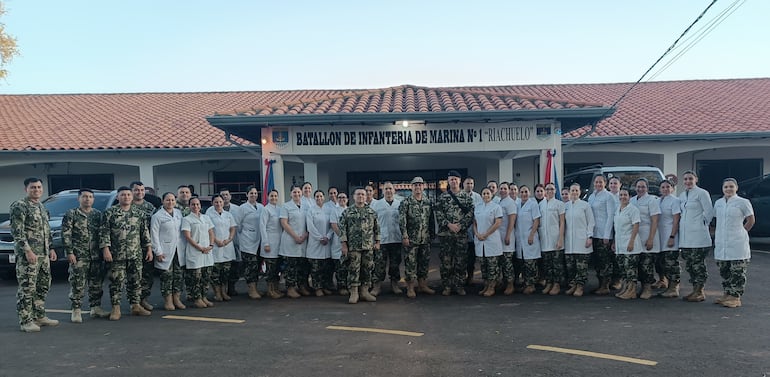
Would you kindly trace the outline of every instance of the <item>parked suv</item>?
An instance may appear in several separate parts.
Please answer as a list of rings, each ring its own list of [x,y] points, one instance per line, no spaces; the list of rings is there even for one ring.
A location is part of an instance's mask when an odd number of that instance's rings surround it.
[[[640,178],[646,178],[649,183],[649,193],[655,195],[659,195],[659,188],[661,181],[665,179],[664,175],[659,168],[652,166],[606,166],[596,165],[581,169],[581,170],[565,175],[564,186],[568,187],[573,183],[579,183],[582,191],[581,198],[586,200],[593,191],[593,181],[595,176],[604,175],[608,180],[613,177],[618,177],[621,181],[623,187],[628,189],[631,196],[635,195],[634,183]]]
[[[52,269],[56,272],[66,271],[68,262],[64,252],[61,237],[61,227],[63,216],[68,210],[79,206],[78,197],[78,190],[66,190],[50,196],[41,203],[49,210],[50,217],[49,222],[53,239],[53,247],[57,254],[57,261],[52,264]],[[0,222],[0,277],[15,277],[15,266],[14,241],[11,232],[10,221]],[[117,203],[117,191],[94,190],[94,202],[93,207],[102,211]],[[145,199],[158,207],[160,203],[160,199],[154,195],[146,194]]]
[[[755,215],[755,224],[749,234],[754,237],[770,237],[770,222],[768,218],[770,215],[770,174],[763,176],[754,178],[743,181],[738,184],[739,195],[749,200],[752,204]]]

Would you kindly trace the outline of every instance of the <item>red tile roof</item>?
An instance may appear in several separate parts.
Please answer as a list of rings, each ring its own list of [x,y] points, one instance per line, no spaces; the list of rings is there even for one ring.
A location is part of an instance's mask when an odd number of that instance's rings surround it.
[[[309,90],[242,92],[92,94],[32,95],[0,95],[0,151],[59,150],[160,149],[227,147],[223,132],[209,125],[205,117],[216,113],[223,114],[314,114],[320,111],[343,113],[379,111],[393,112],[428,111],[466,111],[526,108],[556,108],[610,105],[632,84],[612,84],[523,85],[452,88],[430,88],[404,86],[375,90]],[[600,122],[591,138],[620,136],[737,133],[770,131],[770,78],[748,79],[653,82],[640,84],[619,105],[614,115]]]

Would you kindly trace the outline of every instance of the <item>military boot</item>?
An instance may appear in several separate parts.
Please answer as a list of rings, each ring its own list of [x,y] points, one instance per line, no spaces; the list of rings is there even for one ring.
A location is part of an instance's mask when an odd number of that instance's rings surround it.
[[[261,299],[262,297],[257,288],[257,283],[255,282],[251,282],[253,283],[248,283],[248,297],[252,299]]]
[[[221,295],[223,300],[225,301],[229,301],[231,300],[231,296],[228,295],[227,291],[227,285],[221,285]]]
[[[577,285],[575,284],[570,284],[570,285],[569,289],[565,292],[565,295],[573,295],[574,291],[575,292]]]
[[[294,299],[301,297],[301,294],[297,291],[296,287],[291,286],[287,288],[287,296]]]
[[[214,291],[214,300],[218,302],[222,302],[223,301],[222,292],[222,287],[219,285],[212,285],[212,287]]]
[[[627,288],[623,293],[623,294],[615,296],[617,297],[624,300],[633,299],[637,298],[637,294],[636,289],[637,283],[634,281],[630,281],[626,283]]]
[[[406,294],[408,298],[416,298],[415,285],[414,281],[409,281],[407,284]]]
[[[482,295],[485,297],[490,297],[495,295],[495,287],[497,284],[497,282],[493,281],[488,283],[488,287],[484,294]]]
[[[279,291],[277,287],[277,283],[270,282],[269,284],[268,282],[268,295],[269,297],[274,299],[278,299],[283,297],[283,294]],[[256,286],[255,289],[256,291]]]
[[[112,309],[109,315],[109,320],[114,321],[118,321],[121,317],[121,310],[119,305],[113,305]]]
[[[675,282],[671,281],[670,283],[669,281],[668,287],[664,292],[660,294],[661,297],[668,298],[674,298],[679,297],[679,282]]]
[[[350,295],[350,291],[346,288],[340,288],[338,291],[339,294],[343,296],[348,296]]]
[[[478,295],[483,296],[485,296],[484,295],[490,287],[489,282],[485,282],[484,285],[483,289],[478,292]]]
[[[728,295],[721,303],[724,307],[733,308],[739,307],[742,305],[740,297],[732,296],[733,295]]]
[[[81,309],[73,309],[71,315],[71,322],[74,323],[83,323]]]
[[[721,304],[723,303],[725,299],[727,299],[729,295],[726,293],[723,294],[723,295],[718,298],[715,299],[714,304]]]
[[[299,293],[303,296],[310,296],[311,294],[310,290],[309,289],[306,285],[303,285],[299,287]]]
[[[561,292],[561,288],[559,283],[553,283],[553,284],[548,294],[553,296],[557,295]]]
[[[403,292],[399,286],[399,284],[398,280],[394,279],[391,279],[391,289],[393,294],[402,294]]]
[[[320,288],[315,290],[315,296],[317,297],[321,297],[325,296],[323,289]]]
[[[639,296],[640,299],[644,299],[646,300],[651,298],[653,294],[652,285],[650,284],[644,284],[643,287],[641,294]]]
[[[25,332],[40,332],[41,328],[36,324],[32,321],[28,322],[27,322],[20,325],[20,331]]]
[[[359,287],[359,296],[363,299],[368,302],[376,302],[376,297],[372,295],[369,291],[370,286],[366,285],[363,285]]]
[[[610,284],[609,279],[604,279],[601,284],[599,288],[594,292],[597,295],[608,295],[610,292],[609,286]]]
[[[581,284],[577,284],[573,293],[572,296],[576,297],[580,297],[583,296],[584,292],[584,286]]]
[[[91,318],[106,318],[110,316],[110,313],[106,311],[99,306],[95,306],[90,309],[90,314]]]
[[[652,285],[653,290],[654,289],[667,289],[669,285],[669,282],[666,276],[660,276],[660,279]]]
[[[522,292],[523,294],[528,295],[529,295],[535,292],[535,287],[532,285],[527,285]]]
[[[36,319],[34,322],[39,326],[41,327],[46,326],[54,327],[59,325],[59,321],[51,319],[45,316],[44,317]]]
[[[150,316],[151,312],[147,310],[139,304],[131,304],[130,308],[131,310],[131,315],[140,316]]]
[[[147,300],[147,298],[144,298],[140,301],[140,305],[145,309],[148,311],[152,311],[154,308],[154,306],[150,304]]]
[[[692,302],[701,302],[705,300],[706,296],[704,290],[704,284],[695,284],[693,294],[687,297],[685,301]]]
[[[207,308],[208,306],[201,298],[194,300],[194,301],[193,305],[197,308]]]
[[[619,297],[625,294],[628,290],[630,286],[628,281],[624,281],[623,286],[622,284],[622,289],[616,293],[615,292],[615,297]]]
[[[515,287],[513,281],[509,281],[511,282],[508,282],[504,291],[503,294],[507,296],[510,295],[514,294],[515,290]]]
[[[371,288],[370,294],[375,297],[377,297],[381,292],[381,283],[377,282],[378,283],[373,283],[372,290]]]
[[[172,301],[176,309],[186,309],[186,307],[181,301],[181,293],[173,293],[172,296]]]
[[[356,304],[359,300],[359,291],[358,287],[352,287],[350,290],[349,301],[348,299],[349,304]]]
[[[621,288],[622,283],[621,279],[617,278],[614,279],[613,278],[610,284],[610,288],[614,290],[617,290]]]
[[[207,299],[206,295],[203,295],[201,298],[201,300],[205,303],[207,307],[212,307],[215,305],[212,302]]]
[[[169,294],[169,295],[164,296],[164,309],[167,311],[174,311],[175,309],[174,303],[173,302],[172,295]]]
[[[541,294],[549,294],[553,284],[551,283],[546,283],[544,287],[541,292]]]
[[[418,290],[420,293],[424,293],[430,295],[431,295],[435,294],[435,291],[428,286],[426,279],[418,279]]]

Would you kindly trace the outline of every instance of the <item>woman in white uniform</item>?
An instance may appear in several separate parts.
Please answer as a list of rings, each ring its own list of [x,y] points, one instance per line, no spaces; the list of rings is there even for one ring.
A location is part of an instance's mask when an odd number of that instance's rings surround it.
[[[473,227],[475,251],[475,256],[481,259],[482,276],[485,281],[485,287],[479,294],[487,297],[494,296],[496,285],[500,282],[501,276],[498,260],[502,256],[503,250],[503,244],[498,230],[502,224],[503,211],[499,204],[493,202],[493,194],[491,188],[485,187],[481,191],[482,202],[474,207],[474,220]]]
[[[274,189],[269,192],[268,197],[268,203],[263,209],[260,218],[259,227],[261,243],[260,256],[265,265],[266,280],[268,287],[267,295],[274,299],[280,298],[284,296],[279,287],[279,269],[280,259],[279,254],[281,237],[283,232],[280,221],[279,196],[278,191]]]
[[[545,278],[546,284],[542,292],[543,294],[558,295],[561,290],[561,285],[564,280],[565,271],[564,260],[565,204],[560,200],[556,199],[556,186],[552,183],[545,184],[545,197],[539,204],[541,216],[538,232],[540,238],[543,269],[541,276]]]
[[[237,229],[237,224],[233,216],[230,212],[224,210],[224,201],[221,195],[212,195],[212,206],[206,211],[206,215],[210,218],[214,226],[215,239],[214,240],[214,248],[212,253],[214,261],[211,279],[211,283],[215,294],[214,301],[228,301],[232,298],[226,293],[231,270],[231,262],[236,258],[233,242]]]
[[[499,204],[503,212],[502,223],[498,232],[500,234],[503,250],[503,254],[500,259],[502,278],[506,283],[506,287],[504,291],[504,295],[509,295],[514,294],[516,278],[514,271],[515,256],[516,248],[515,249],[516,240],[514,231],[515,227],[517,212],[517,208],[516,201],[510,197],[510,184],[506,181],[499,184],[499,195],[500,199]]]
[[[180,299],[182,289],[183,275],[184,252],[180,243],[182,215],[181,211],[175,208],[176,200],[174,193],[169,192],[162,194],[162,209],[152,215],[150,229],[153,252],[155,256],[154,261],[155,268],[160,272],[161,292],[164,299],[164,309],[168,310],[183,309],[187,308]]]
[[[713,217],[714,212],[710,194],[705,190],[697,186],[698,176],[692,171],[686,171],[683,175],[685,190],[679,196],[681,207],[680,229],[679,236],[679,244],[682,257],[685,261],[685,267],[690,276],[690,280],[694,290],[683,299],[689,302],[700,302],[706,299],[704,288],[708,276],[705,259],[712,248],[712,241],[709,229],[709,225]]]
[[[523,274],[525,287],[523,291],[524,294],[532,294],[535,290],[535,285],[538,274],[537,264],[541,256],[540,242],[538,234],[538,229],[541,215],[537,201],[533,198],[530,198],[530,192],[528,186],[522,185],[519,190],[520,197],[521,201],[517,209],[516,226],[517,232],[516,249],[518,258],[523,261]]]
[[[182,219],[181,227],[182,233],[187,242],[185,253],[186,265],[186,273],[190,275],[190,285],[187,290],[197,308],[213,307],[213,304],[206,298],[207,294],[211,271],[214,262],[212,254],[215,236],[214,231],[214,225],[208,216],[201,214],[201,203],[199,197],[192,197],[188,203],[191,213]]]
[[[306,256],[307,240],[309,236],[307,231],[305,209],[304,211],[301,199],[302,193],[300,187],[294,186],[291,190],[291,199],[282,205],[280,212],[280,221],[283,231],[281,238],[279,255],[285,258],[286,262],[285,279],[287,290],[287,295],[291,298],[299,298],[303,294],[309,295],[311,293],[306,289],[307,282],[304,272],[304,266],[306,263]],[[300,292],[303,288],[307,292]]]
[[[340,235],[340,230],[338,223],[343,211],[348,208],[348,195],[344,192],[339,192],[337,196],[337,206],[333,208],[334,213],[330,213],[330,225],[333,231],[333,236],[331,244],[331,256],[333,264],[333,275],[327,276],[328,280],[326,284],[330,287],[334,287],[332,278],[336,279],[337,290],[341,296],[349,296],[347,281],[347,268],[348,262],[346,256],[342,254]]]
[[[614,223],[615,238],[612,247],[616,254],[623,278],[625,279],[625,284],[624,289],[617,293],[615,296],[622,299],[633,299],[637,297],[637,286],[639,257],[644,248],[638,235],[640,222],[640,213],[638,208],[630,204],[630,196],[627,189],[622,188],[619,192],[619,207],[613,219]]]
[[[679,289],[681,269],[679,262],[679,256],[678,241],[680,214],[681,212],[679,199],[673,195],[673,185],[669,180],[663,180],[660,185],[660,191],[661,195],[660,202],[661,215],[658,224],[658,236],[661,247],[661,253],[659,254],[660,264],[662,265],[663,277],[660,278],[661,284],[665,284],[666,289],[661,295],[662,297],[671,298],[679,297]]]
[[[720,271],[724,295],[714,302],[730,308],[741,307],[741,298],[744,293],[747,279],[747,268],[751,255],[748,232],[753,227],[755,220],[753,209],[750,201],[737,195],[738,186],[735,178],[728,178],[723,181],[722,189],[724,196],[715,203],[716,224],[714,256]]]
[[[260,221],[264,213],[264,208],[262,204],[258,202],[259,194],[256,187],[250,186],[247,190],[247,202],[240,206],[237,213],[238,233],[239,248],[241,252],[241,256],[244,267],[244,275],[248,288],[248,296],[252,299],[260,299],[261,295],[257,287],[261,265],[260,251],[262,240],[262,235],[260,229]]]
[[[565,243],[566,279],[570,285],[565,294],[579,297],[584,294],[584,287],[587,281],[588,268],[590,255],[593,251],[593,232],[595,225],[593,213],[588,203],[580,199],[581,189],[579,183],[573,183],[569,189],[569,200],[565,206]]]
[[[331,246],[330,242],[333,232],[331,229],[328,213],[324,208],[325,197],[323,190],[316,190],[314,194],[315,201],[306,212],[306,223],[309,236],[307,245],[306,256],[311,268],[311,287],[318,298],[333,292],[325,288],[323,284],[326,279],[326,274],[328,273],[331,254]]]
[[[640,213],[640,222],[638,236],[643,245],[644,249],[640,256],[639,265],[639,280],[642,284],[642,291],[638,298],[645,299],[649,299],[653,296],[652,284],[655,283],[655,262],[660,251],[660,241],[657,234],[660,214],[660,202],[657,196],[648,194],[648,181],[644,178],[640,178],[635,183],[636,195],[630,199],[630,204],[636,206]]]

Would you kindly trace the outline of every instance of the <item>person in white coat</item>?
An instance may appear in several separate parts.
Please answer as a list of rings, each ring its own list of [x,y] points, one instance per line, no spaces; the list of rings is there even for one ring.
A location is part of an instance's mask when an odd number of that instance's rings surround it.
[[[502,278],[506,283],[506,287],[504,291],[504,295],[509,295],[514,294],[516,279],[514,264],[516,263],[515,250],[516,239],[514,230],[516,221],[517,211],[517,206],[516,202],[510,195],[510,184],[502,181],[499,185],[499,195],[500,199],[499,204],[503,212],[502,223],[499,230],[503,249],[503,253],[500,259]]]
[[[186,274],[190,274],[188,292],[197,308],[202,308],[215,306],[206,298],[207,294],[211,271],[214,263],[212,252],[215,238],[214,231],[214,225],[208,216],[201,214],[201,203],[199,197],[194,197],[189,200],[189,206],[191,213],[182,219],[181,227],[182,233],[187,242],[185,253]]]
[[[372,295],[377,296],[381,290],[381,283],[385,281],[386,275],[386,269],[391,282],[391,289],[394,294],[401,294],[402,291],[398,284],[401,278],[400,269],[403,248],[402,243],[402,235],[399,226],[399,208],[402,200],[395,198],[395,190],[394,185],[390,182],[383,183],[383,191],[384,195],[382,199],[372,201],[370,206],[377,213],[381,239],[381,247],[379,252],[375,253],[374,260],[375,265],[372,277],[372,281],[373,287],[371,291]]]
[[[274,299],[282,298],[284,295],[281,291],[279,285],[279,265],[281,260],[279,254],[282,233],[283,233],[280,221],[279,194],[277,190],[273,189],[268,193],[268,202],[261,212],[259,227],[261,243],[259,254],[265,266],[265,272],[268,289],[267,295]],[[254,289],[256,292],[256,280],[254,283]]]
[[[543,294],[558,295],[561,290],[561,285],[565,278],[564,253],[565,209],[565,204],[560,200],[556,199],[556,186],[552,183],[547,183],[544,188],[545,190],[545,196],[543,200],[539,202],[541,217],[538,231],[540,239],[543,270],[542,275],[547,283],[542,291]]]
[[[573,183],[569,189],[569,200],[565,206],[565,247],[566,279],[569,284],[569,289],[564,293],[580,298],[584,293],[584,287],[587,281],[588,268],[590,255],[593,251],[593,233],[595,225],[593,214],[590,206],[587,202],[580,199],[581,189],[579,183]]]
[[[627,189],[623,188],[619,191],[619,206],[613,219],[614,225],[615,236],[612,248],[616,254],[622,275],[625,281],[624,288],[614,296],[623,299],[633,299],[637,297],[637,286],[639,257],[644,249],[642,242],[638,236],[640,223],[641,222],[639,209],[630,204],[630,196]]]
[[[231,299],[227,292],[231,269],[231,264],[236,258],[235,250],[233,242],[236,235],[237,227],[236,220],[230,212],[224,210],[224,201],[220,194],[212,196],[212,206],[206,211],[206,215],[210,218],[215,227],[214,228],[215,237],[214,242],[214,248],[212,253],[214,261],[211,278],[211,284],[215,293],[214,301],[228,301]]]
[[[639,265],[639,280],[642,284],[642,291],[638,298],[645,299],[650,299],[653,294],[652,286],[655,281],[655,265],[657,256],[660,252],[660,241],[657,234],[659,218],[661,213],[659,197],[648,193],[648,180],[644,178],[640,178],[635,183],[635,187],[637,195],[631,198],[630,203],[639,209],[640,215],[640,221],[638,237],[643,244],[644,250],[640,256]]]
[[[152,246],[154,257],[154,267],[160,272],[161,292],[164,299],[164,310],[186,309],[186,307],[180,300],[183,282],[183,275],[184,251],[180,246],[182,214],[180,210],[174,208],[176,204],[176,197],[172,192],[162,194],[162,208],[154,214],[151,219],[150,230]]]
[[[259,193],[256,187],[252,186],[247,189],[247,202],[239,206],[238,213],[236,220],[238,227],[237,237],[244,270],[244,275],[248,289],[248,297],[252,299],[259,299],[262,297],[257,287],[262,260],[260,256],[260,249],[262,241],[262,234],[260,228],[261,219],[264,214],[264,208],[262,204],[258,202],[259,197]],[[275,254],[277,257],[277,250]]]
[[[613,269],[615,262],[615,254],[612,252],[611,247],[613,224],[613,219],[616,212],[616,203],[613,195],[605,189],[606,185],[606,178],[602,175],[597,175],[594,179],[593,184],[594,190],[587,200],[592,209],[595,222],[593,245],[594,252],[592,254],[594,261],[597,277],[599,281],[599,287],[593,293],[600,295],[606,295],[610,293],[610,287],[613,277]]]
[[[674,186],[669,180],[663,180],[660,185],[660,206],[661,212],[658,224],[658,234],[661,250],[659,257],[663,275],[660,279],[659,287],[667,289],[661,295],[661,297],[674,298],[679,296],[679,290],[681,270],[679,259],[679,226],[681,210],[679,199],[673,194]]]
[[[324,286],[324,282],[327,281],[326,276],[330,269],[331,255],[331,240],[333,233],[330,224],[328,213],[323,207],[325,198],[323,190],[316,190],[314,193],[314,202],[306,212],[306,223],[309,236],[308,237],[306,256],[311,268],[311,287],[315,292],[315,296],[320,297],[334,293],[329,288]]]
[[[711,250],[712,242],[709,230],[709,226],[714,213],[710,195],[707,191],[697,186],[698,176],[692,171],[686,171],[683,175],[685,190],[679,196],[681,212],[679,235],[679,244],[682,257],[685,261],[685,267],[690,276],[690,282],[693,286],[693,291],[683,298],[689,302],[700,302],[706,299],[704,288],[708,276],[705,259]]]
[[[722,278],[723,296],[715,300],[715,303],[731,308],[742,306],[741,298],[744,293],[746,285],[748,264],[751,257],[751,253],[748,233],[755,223],[754,211],[750,201],[737,195],[738,185],[734,178],[728,178],[723,181],[722,188],[724,196],[715,203],[716,224],[714,256]]]
[[[331,255],[333,266],[333,276],[327,276],[327,278],[335,278],[338,292],[341,296],[349,296],[349,293],[347,280],[349,261],[346,256],[342,252],[342,245],[340,237],[341,231],[338,224],[344,210],[347,209],[349,200],[347,194],[340,191],[337,195],[337,204],[330,213],[330,225],[333,231],[333,237],[331,243]],[[331,286],[333,281],[326,282]]]
[[[485,187],[481,191],[482,203],[474,207],[474,220],[473,227],[475,250],[475,256],[481,259],[482,276],[485,281],[485,287],[479,294],[487,297],[494,296],[496,285],[500,282],[501,276],[500,268],[498,262],[503,253],[503,244],[498,230],[502,224],[503,211],[499,204],[493,202],[493,194],[491,188]]]
[[[286,269],[284,274],[287,290],[287,295],[291,298],[298,298],[302,295],[310,295],[310,291],[307,288],[307,279],[304,273],[304,267],[306,263],[306,255],[307,241],[309,234],[307,231],[305,211],[302,207],[306,206],[302,204],[302,191],[299,187],[295,186],[291,190],[291,199],[281,206],[279,217],[283,232],[281,238],[279,255],[285,258],[286,262]]]
[[[518,258],[523,261],[523,274],[525,287],[523,291],[524,294],[532,294],[535,290],[535,285],[538,274],[537,264],[541,256],[540,240],[538,235],[538,231],[541,214],[536,199],[530,197],[530,191],[527,186],[522,185],[519,191],[521,202],[517,209],[516,226],[517,232],[516,249]]]

